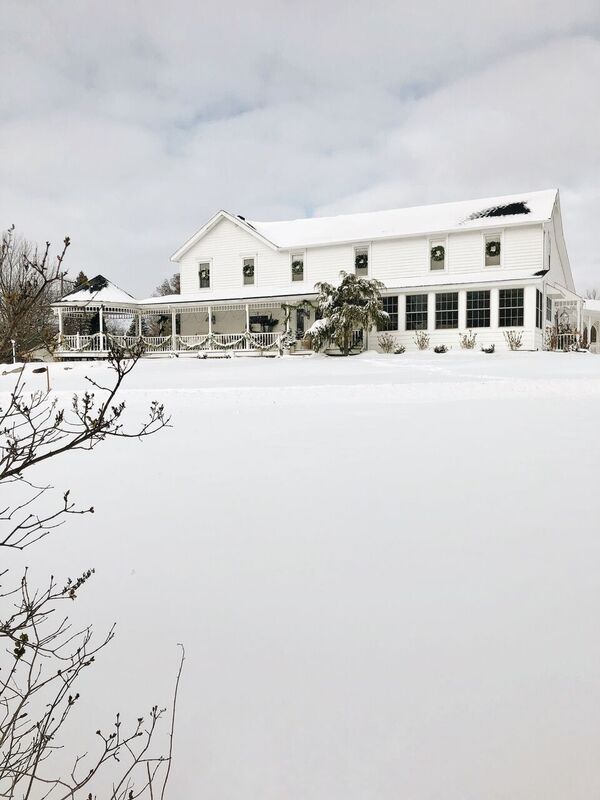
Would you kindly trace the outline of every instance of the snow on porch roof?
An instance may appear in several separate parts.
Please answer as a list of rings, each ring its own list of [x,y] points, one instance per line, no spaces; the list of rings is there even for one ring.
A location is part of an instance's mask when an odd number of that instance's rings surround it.
[[[129,294],[101,275],[98,275],[73,289],[58,302],[59,304],[72,303],[80,305],[89,304],[119,304],[123,303],[130,304],[137,301]]]
[[[554,189],[542,191],[432,205],[327,217],[319,217],[276,222],[243,221],[279,248],[287,249],[298,247],[362,241],[461,230],[517,224],[542,222],[551,218],[558,190]]]

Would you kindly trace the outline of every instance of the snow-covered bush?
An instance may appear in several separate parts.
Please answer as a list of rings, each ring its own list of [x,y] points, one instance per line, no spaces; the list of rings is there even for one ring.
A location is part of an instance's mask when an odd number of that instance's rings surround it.
[[[430,338],[426,332],[421,330],[415,332],[414,339],[415,344],[418,350],[424,351],[428,349],[430,342]]]
[[[439,345],[434,346],[434,353],[446,353],[449,349],[443,344]]]
[[[521,331],[510,330],[504,332],[504,336],[511,351],[516,351],[520,349],[522,345],[523,332]]]
[[[395,352],[396,341],[394,336],[387,332],[383,332],[378,337],[378,342],[379,346],[383,352],[388,354],[394,352]]]
[[[394,354],[404,354],[406,351],[406,347],[402,344],[400,344],[395,347],[394,351]]]
[[[483,347],[481,348],[482,352],[489,354],[491,354],[495,352],[495,344],[492,343],[492,344],[487,347]]]
[[[467,349],[471,350],[475,348],[477,333],[473,333],[470,329],[468,332],[463,334],[459,334],[460,341],[460,345],[462,349]]]

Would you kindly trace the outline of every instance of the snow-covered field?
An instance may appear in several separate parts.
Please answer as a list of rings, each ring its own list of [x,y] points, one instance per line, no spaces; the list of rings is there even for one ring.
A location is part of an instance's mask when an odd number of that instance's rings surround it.
[[[96,505],[94,517],[76,521],[22,556],[40,574],[73,575],[93,564],[98,571],[75,611],[101,629],[117,619],[119,638],[86,678],[84,699],[90,737],[117,710],[134,717],[153,702],[168,704],[178,658],[177,641],[186,643],[187,658],[181,691],[171,798],[213,800],[413,800],[587,800],[600,794],[600,511],[597,496],[600,473],[600,358],[582,354],[514,353],[487,355],[477,352],[341,358],[146,361],[139,364],[122,394],[134,419],[154,397],[166,402],[174,426],[147,441],[111,441],[94,452],[67,455],[45,473],[58,489],[70,487],[82,503]],[[84,387],[83,374],[102,376],[105,364],[50,365],[53,386],[65,400]],[[43,376],[31,375],[30,386],[43,385]],[[12,376],[3,376],[0,391],[7,389]],[[103,694],[93,702],[92,685]]]

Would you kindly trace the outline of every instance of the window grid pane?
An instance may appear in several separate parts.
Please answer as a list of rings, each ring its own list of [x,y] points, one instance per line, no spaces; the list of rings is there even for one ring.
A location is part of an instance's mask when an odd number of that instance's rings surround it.
[[[436,329],[449,329],[458,328],[458,292],[444,293],[436,294]]]
[[[516,327],[523,326],[524,322],[524,289],[504,289],[499,291],[499,327]]]
[[[355,275],[364,277],[368,275],[368,265],[369,251],[367,247],[363,247],[359,248],[355,248]]]
[[[543,296],[541,291],[536,289],[536,327],[541,329],[543,325]]]
[[[379,324],[377,327],[378,331],[398,331],[398,296],[386,296],[382,298],[383,310],[389,314],[389,320]]]
[[[199,288],[210,288],[210,263],[199,263]]]
[[[301,254],[294,254],[291,261],[292,281],[304,281],[304,256]]]
[[[243,261],[243,285],[254,285],[254,277],[255,269],[254,258],[244,258]]]
[[[549,296],[546,299],[546,320],[550,322],[552,322],[552,300]]]
[[[406,330],[423,330],[427,329],[428,319],[428,315],[427,311],[428,305],[428,298],[427,294],[421,294],[417,295],[406,295]]]
[[[467,328],[475,328],[490,327],[490,290],[475,291],[467,292],[467,307],[466,324]]]

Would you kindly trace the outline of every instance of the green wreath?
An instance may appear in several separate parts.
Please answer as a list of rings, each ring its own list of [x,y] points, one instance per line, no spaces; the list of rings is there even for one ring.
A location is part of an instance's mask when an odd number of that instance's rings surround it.
[[[246,277],[253,277],[254,275],[254,264],[243,265],[243,275]]]
[[[431,257],[432,261],[437,262],[442,262],[445,257],[445,249],[443,245],[439,245],[431,247]]]
[[[368,269],[368,253],[360,253],[355,255],[355,269]]]
[[[304,268],[304,264],[302,260],[294,260],[292,263],[292,272],[294,275],[298,275],[303,273]]]
[[[501,246],[499,241],[488,241],[486,244],[486,255],[491,258],[496,257],[500,255]]]
[[[203,280],[209,279],[210,273],[211,272],[207,269],[202,269],[200,272],[200,278]]]

